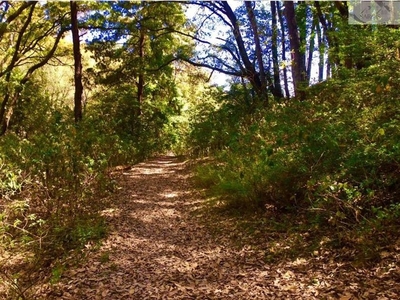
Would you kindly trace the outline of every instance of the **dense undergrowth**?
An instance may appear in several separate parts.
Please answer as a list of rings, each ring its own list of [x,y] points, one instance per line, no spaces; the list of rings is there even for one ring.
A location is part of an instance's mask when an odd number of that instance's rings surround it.
[[[252,211],[267,210],[278,219],[293,220],[292,227],[297,221],[313,231],[324,230],[330,232],[332,244],[339,247],[348,244],[364,253],[366,258],[372,258],[375,247],[392,244],[398,235],[400,210],[400,130],[400,112],[398,63],[392,61],[386,64],[382,63],[347,76],[344,80],[333,79],[309,88],[307,100],[302,102],[291,100],[258,109],[252,114],[248,114],[249,105],[232,105],[232,101],[222,101],[217,111],[209,111],[208,115],[198,119],[191,136],[192,148],[195,154],[209,154],[213,162],[197,168],[197,182],[208,189],[225,207],[238,211]],[[288,231],[291,224],[285,222]]]
[[[29,299],[33,294],[35,284],[43,280],[52,282],[58,280],[62,274],[66,262],[71,254],[78,255],[81,249],[95,247],[97,242],[106,235],[107,229],[100,212],[105,207],[108,196],[116,190],[118,184],[110,173],[115,166],[135,163],[163,150],[164,144],[149,130],[136,131],[135,135],[124,134],[119,128],[121,122],[120,118],[104,117],[100,108],[92,108],[79,124],[74,124],[70,107],[58,105],[45,93],[34,96],[31,89],[36,88],[34,83],[23,92],[30,101],[16,110],[17,117],[8,133],[0,138],[0,283],[0,298],[11,299]]]
[[[27,296],[27,288],[34,282],[26,282],[26,275],[30,275],[42,268],[48,267],[53,268],[56,261],[68,254],[70,250],[83,248],[88,242],[104,237],[106,228],[99,214],[102,204],[100,199],[113,190],[114,184],[108,176],[107,169],[111,163],[110,159],[116,158],[117,147],[122,145],[113,141],[116,148],[107,148],[111,141],[106,141],[94,131],[89,131],[85,123],[77,127],[61,120],[51,124],[48,132],[34,135],[30,138],[23,138],[11,133],[3,137],[0,142],[1,211],[0,215],[1,253],[1,279],[10,288],[4,297],[19,299]],[[18,253],[21,257],[12,255]]]

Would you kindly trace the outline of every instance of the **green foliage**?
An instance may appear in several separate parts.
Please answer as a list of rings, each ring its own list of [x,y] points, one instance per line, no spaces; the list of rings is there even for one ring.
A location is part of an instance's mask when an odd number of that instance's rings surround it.
[[[90,115],[106,120],[105,130],[132,144],[137,151],[134,156],[143,158],[172,149],[176,145],[180,144],[176,149],[180,152],[184,152],[183,129],[181,125],[185,120],[181,118],[181,112],[185,101],[182,95],[182,77],[191,77],[178,71],[174,71],[173,58],[180,54],[189,54],[192,48],[192,42],[186,37],[179,37],[174,33],[174,29],[186,32],[185,25],[186,19],[181,5],[176,3],[111,3],[107,4],[112,13],[108,14],[93,14],[87,21],[88,23],[103,24],[108,27],[112,24],[121,29],[109,33],[99,32],[98,38],[93,39],[88,46],[97,65],[89,70],[90,79],[96,84],[93,88],[95,101],[90,104]],[[177,64],[175,68],[186,68]],[[122,44],[118,41],[127,40]]]
[[[65,266],[59,265],[57,265],[52,269],[51,274],[50,283],[53,284],[58,283],[61,278],[65,270]]]
[[[308,101],[276,104],[267,109],[261,109],[250,117],[240,116],[241,106],[231,107],[224,105],[218,110],[203,116],[204,121],[197,124],[192,134],[195,139],[195,146],[207,150],[214,146],[216,162],[206,166],[202,166],[198,172],[198,177],[212,187],[215,194],[221,196],[226,203],[251,207],[267,206],[274,207],[279,211],[306,208],[315,212],[320,222],[341,228],[367,219],[376,218],[373,207],[379,207],[386,213],[395,214],[395,210],[389,208],[398,202],[400,159],[399,140],[399,101],[395,91],[400,87],[397,74],[398,63],[393,61],[385,65],[381,64],[379,73],[372,67],[363,71],[358,77],[345,81],[333,80],[310,89]],[[238,114],[231,113],[229,108]]]
[[[90,207],[95,207],[100,204],[91,203],[92,198],[99,197],[111,187],[106,171],[110,161],[110,149],[106,149],[97,135],[71,125],[57,123],[52,126],[46,134],[36,134],[30,139],[21,139],[11,133],[1,140],[0,148],[9,169],[2,168],[1,176],[8,180],[2,181],[2,197],[6,203],[6,217],[3,218],[4,224],[21,230],[13,232],[14,241],[18,240],[18,236],[25,240],[23,234],[28,233],[32,236],[41,237],[34,242],[43,244],[47,238],[50,244],[54,243],[54,236],[48,234],[57,227],[74,229],[74,223],[82,217],[92,214]],[[17,171],[11,172],[9,168],[14,165],[18,166]]]
[[[117,50],[112,40],[120,40],[119,33],[92,47],[94,60],[90,60],[84,55],[83,65],[93,67],[85,72],[85,88],[84,119],[78,124],[73,124],[73,99],[70,87],[72,82],[72,71],[68,65],[71,61],[68,52],[71,46],[66,40],[62,42],[58,51],[58,62],[64,62],[65,66],[46,66],[37,71],[24,86],[20,86],[23,68],[14,68],[8,83],[2,78],[0,85],[0,95],[2,99],[12,89],[21,92],[13,108],[13,114],[7,134],[0,139],[0,203],[4,208],[0,215],[0,251],[24,253],[33,270],[60,262],[71,250],[83,248],[91,241],[102,238],[106,232],[104,221],[99,215],[104,197],[114,191],[115,183],[108,170],[114,166],[135,163],[154,154],[173,149],[185,153],[185,126],[190,113],[186,99],[200,94],[195,90],[205,82],[203,73],[180,65],[186,72],[174,72],[173,65],[166,63],[178,52],[191,52],[191,44],[187,38],[179,38],[171,32],[176,25],[180,30],[185,20],[181,5],[172,3],[156,4],[124,4],[110,4],[120,8],[117,14],[111,13],[109,22],[115,22],[127,28],[128,38],[126,43]],[[24,275],[14,267],[0,275],[9,278],[20,277],[15,289],[24,291]],[[52,282],[58,281],[64,269],[56,266],[51,273]],[[142,55],[135,50],[143,35]],[[59,9],[51,5],[49,13],[58,13]],[[125,15],[136,18],[127,22]],[[185,79],[192,80],[194,84],[188,85]],[[96,22],[96,15],[93,19],[87,22]],[[53,78],[62,78],[58,83]],[[23,297],[25,292],[16,292]],[[143,79],[141,86],[138,77]],[[91,7],[81,6],[85,10]],[[104,10],[110,5],[103,5]]]
[[[90,112],[86,117],[91,120],[92,124],[99,128],[103,137],[111,137],[123,143],[117,153],[120,155],[129,155],[125,157],[119,163],[127,162],[148,157],[158,152],[162,152],[169,149],[174,142],[175,132],[174,117],[178,115],[177,111],[181,105],[178,100],[174,95],[168,95],[166,99],[154,102],[146,99],[140,106],[141,113],[139,117],[136,112],[139,106],[134,96],[135,90],[127,86],[122,86],[99,95],[98,102],[90,107]]]
[[[21,172],[23,171],[14,168],[12,165],[8,165],[4,162],[4,158],[0,156],[0,192],[2,196],[6,199],[8,199],[17,193],[21,191],[22,185]]]
[[[23,253],[33,270],[38,269],[52,261],[62,258],[71,250],[82,248],[92,240],[98,240],[105,235],[106,226],[99,213],[103,206],[102,199],[114,190],[115,185],[108,172],[109,168],[118,164],[137,161],[136,152],[131,143],[123,141],[116,134],[107,134],[105,120],[88,117],[77,126],[73,124],[71,109],[52,102],[48,94],[32,93],[33,84],[26,88],[20,98],[24,100],[24,105],[16,107],[16,115],[21,117],[11,123],[11,131],[0,138],[0,201],[2,208],[0,215],[0,248],[2,253]],[[6,278],[14,278],[20,270],[13,268],[0,274]],[[22,273],[18,285],[23,286],[24,281]]]
[[[240,130],[244,129],[246,122],[251,122],[252,116],[248,114],[251,110],[251,101],[247,100],[243,102],[237,101],[235,99],[241,99],[241,96],[245,97],[246,93],[240,86],[232,86],[231,90],[227,95],[219,88],[211,88],[204,93],[202,102],[196,105],[193,115],[190,119],[191,130],[188,136],[188,145],[192,154],[197,155],[206,155],[214,153],[225,148],[229,143],[237,138]]]

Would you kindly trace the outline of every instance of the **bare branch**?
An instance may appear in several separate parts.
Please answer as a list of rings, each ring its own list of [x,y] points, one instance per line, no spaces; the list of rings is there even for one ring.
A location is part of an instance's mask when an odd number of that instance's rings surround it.
[[[244,77],[244,76],[243,72],[235,71],[236,72],[226,70],[204,63],[195,62],[187,58],[181,57],[180,56],[180,60],[184,61],[194,66],[207,68],[212,70],[217,71],[224,74],[233,76]]]
[[[191,3],[192,5],[196,5],[207,8],[208,9],[215,15],[219,17],[221,20],[223,22],[228,26],[232,28],[233,27],[231,23],[226,20],[223,15],[218,12],[221,11],[224,13],[225,13],[224,9],[221,7],[217,7],[219,6],[215,3],[207,1],[203,1],[205,2],[199,2]]]

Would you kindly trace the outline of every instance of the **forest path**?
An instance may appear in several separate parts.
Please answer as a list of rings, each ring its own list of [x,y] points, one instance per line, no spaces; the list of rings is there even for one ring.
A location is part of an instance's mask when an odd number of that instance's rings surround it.
[[[322,262],[311,267],[308,262],[300,260],[272,265],[265,262],[265,253],[246,247],[235,246],[227,239],[214,237],[199,219],[201,215],[192,213],[204,204],[204,198],[190,183],[190,165],[171,156],[163,156],[135,165],[129,170],[124,170],[120,180],[121,188],[113,201],[113,206],[105,212],[110,231],[99,250],[89,253],[87,258],[79,265],[64,272],[60,281],[54,287],[53,291],[45,299],[227,299],[353,299],[354,292],[360,292],[360,285],[352,285],[343,279],[347,276],[346,271],[338,266],[336,270]]]

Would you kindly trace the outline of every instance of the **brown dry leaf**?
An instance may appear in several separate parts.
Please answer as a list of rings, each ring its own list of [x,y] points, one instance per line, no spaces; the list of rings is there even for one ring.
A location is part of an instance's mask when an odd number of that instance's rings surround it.
[[[289,270],[284,273],[286,274],[283,274],[283,278],[286,279],[290,279],[295,276],[293,272],[290,270]]]
[[[340,300],[348,300],[353,299],[353,295],[350,293],[346,293],[342,295],[341,295],[339,299]]]
[[[97,251],[94,247],[87,252],[87,259],[64,273],[59,283],[49,287],[54,293],[39,289],[34,298],[51,300],[118,299],[216,299],[338,299],[345,300],[356,299],[355,295],[373,299],[393,299],[400,294],[400,288],[397,282],[400,278],[399,255],[395,253],[379,253],[387,261],[367,269],[355,268],[348,264],[340,263],[334,251],[315,250],[307,257],[289,259],[284,257],[275,263],[266,262],[267,254],[287,250],[283,244],[268,245],[275,238],[285,239],[285,233],[265,233],[265,237],[250,244],[242,243],[246,236],[233,218],[226,220],[201,212],[206,201],[202,192],[193,188],[189,164],[168,155],[141,163],[119,172],[120,188],[108,202],[109,206],[104,212],[109,226],[109,234]],[[222,234],[215,231],[221,228]],[[349,257],[355,253],[348,252]]]

